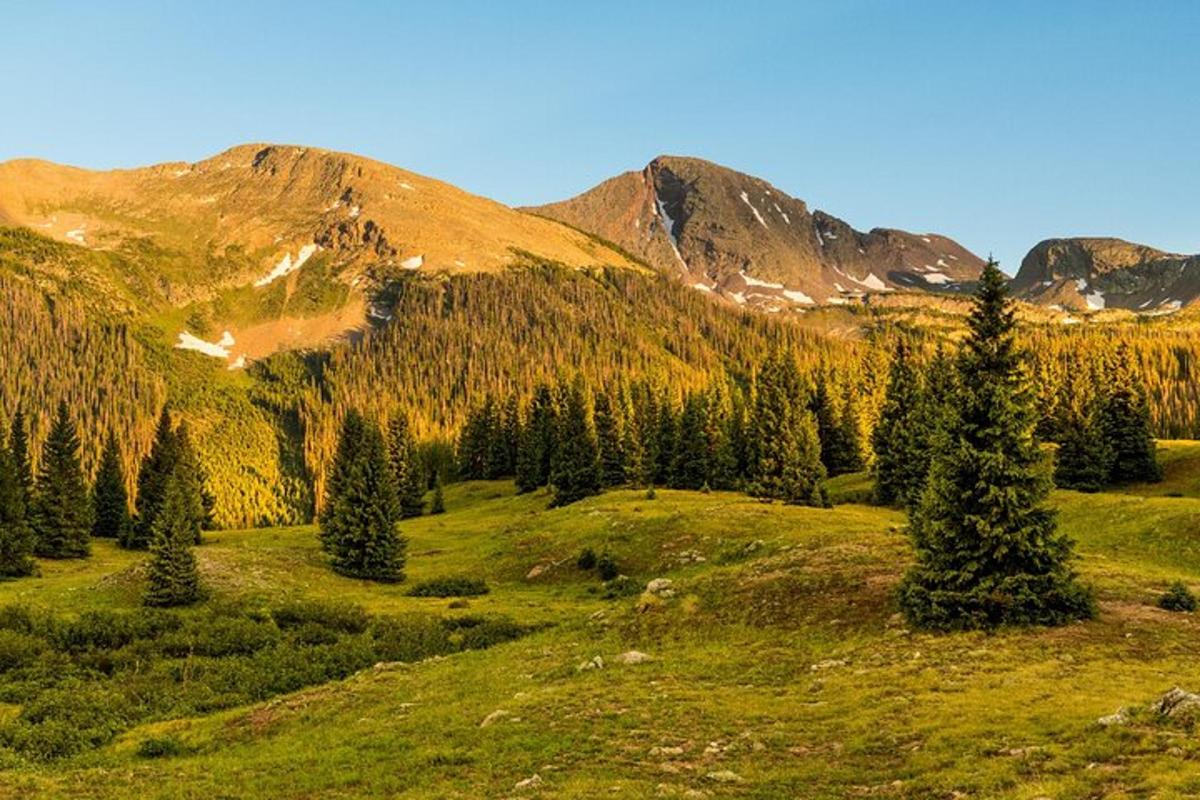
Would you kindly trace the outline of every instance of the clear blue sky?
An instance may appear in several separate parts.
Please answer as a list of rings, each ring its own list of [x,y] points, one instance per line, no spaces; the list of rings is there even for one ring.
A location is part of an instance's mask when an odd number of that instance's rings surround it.
[[[561,199],[664,153],[702,156],[754,174],[860,227],[885,226],[947,233],[981,254],[993,251],[1010,273],[1035,241],[1057,235],[1112,234],[1177,251],[1200,253],[1200,2],[752,2],[426,2],[417,3],[200,2],[0,2],[5,32],[0,50],[0,158],[35,156],[95,168],[200,159],[239,142],[272,141],[322,146],[376,157],[515,205]]]

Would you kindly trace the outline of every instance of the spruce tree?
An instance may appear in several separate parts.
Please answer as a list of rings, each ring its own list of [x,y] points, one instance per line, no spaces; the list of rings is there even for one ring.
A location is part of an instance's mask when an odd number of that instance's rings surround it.
[[[389,434],[388,438],[389,458],[400,501],[401,517],[405,519],[421,516],[424,511],[424,498],[425,482],[416,445],[411,433],[407,416],[402,413],[395,413],[389,423]]]
[[[1157,482],[1163,477],[1157,458],[1156,444],[1151,432],[1149,410],[1145,390],[1138,380],[1132,365],[1132,357],[1127,347],[1123,345],[1118,348],[1106,381],[1106,393],[1101,412],[1101,427],[1111,449],[1111,464],[1109,478],[1110,483]]]
[[[0,429],[0,577],[21,577],[33,574],[36,565],[32,558],[34,547],[34,533],[30,524],[20,470],[11,448],[9,439],[4,438],[4,431]]]
[[[1042,505],[1050,490],[1050,477],[1034,435],[1035,410],[1029,386],[1022,373],[1022,359],[1014,340],[1014,319],[1007,293],[1007,280],[992,261],[982,273],[969,326],[969,336],[957,359],[960,379],[943,447],[936,453],[922,498],[910,515],[910,529],[918,559],[902,581],[899,595],[901,608],[914,625],[939,629],[981,628],[1007,624],[1058,624],[1093,614],[1091,594],[1077,583],[1070,566],[1072,544],[1056,530],[1054,514]]]
[[[828,497],[824,482],[826,474],[820,459],[820,445],[815,418],[802,402],[801,381],[794,360],[776,353],[766,360],[757,378],[750,440],[751,462],[749,491],[756,496],[783,500],[788,503],[822,506],[828,506]]]
[[[625,481],[636,487],[645,485],[650,481],[647,472],[643,433],[633,406],[630,402],[625,401],[625,422],[622,433],[622,451],[624,459]]]
[[[193,516],[195,536],[194,544],[201,544],[201,531],[210,527],[211,517],[211,506],[205,483],[205,473],[200,463],[198,454],[192,443],[189,430],[185,423],[181,423],[175,433],[175,465],[168,481],[173,479],[183,484],[182,493],[189,506],[189,511]]]
[[[330,557],[334,570],[348,576],[385,582],[396,582],[404,579],[406,540],[396,531],[400,516],[400,502],[382,434],[377,426],[352,411],[347,414],[342,426],[336,453],[327,482],[326,498],[320,518],[320,538],[323,549]]]
[[[143,599],[145,606],[168,607],[189,605],[201,599],[202,589],[196,560],[191,549],[200,537],[201,517],[196,510],[203,508],[196,477],[184,474],[187,468],[182,462],[167,479],[164,489],[163,503],[155,519],[150,548],[147,589]]]
[[[1112,459],[1112,452],[1102,426],[1099,410],[1096,403],[1089,403],[1082,408],[1069,412],[1059,426],[1059,447],[1056,454],[1054,480],[1058,487],[1084,492],[1096,492],[1103,488],[1108,481]]]
[[[823,375],[817,378],[810,403],[810,408],[814,416],[820,443],[821,461],[829,475],[840,475],[839,468],[842,459],[839,423],[833,401],[830,395],[827,378]]]
[[[129,527],[132,523],[128,505],[128,498],[120,453],[115,433],[109,433],[92,490],[93,516],[92,536],[98,538],[115,539],[119,540],[129,537]]]
[[[617,486],[626,482],[624,426],[619,405],[615,397],[607,392],[598,392],[594,401],[594,420],[600,452],[602,482],[604,486]]]
[[[164,406],[160,414],[151,450],[139,469],[135,505],[136,518],[127,535],[120,543],[123,547],[134,549],[147,549],[152,538],[154,522],[164,502],[166,485],[174,471],[178,458],[178,441],[173,428],[168,407]]]
[[[556,507],[572,503],[601,491],[601,469],[599,448],[587,391],[581,380],[577,380],[566,389],[561,419],[558,428],[558,439],[551,471],[551,482],[554,492],[551,505]]]
[[[655,405],[656,413],[655,425],[651,431],[653,445],[650,449],[655,454],[654,471],[654,483],[668,485],[672,483],[672,472],[674,468],[678,434],[678,418],[673,401],[664,394]]]
[[[933,450],[929,427],[931,422],[929,402],[922,376],[907,340],[901,339],[897,344],[891,364],[885,399],[872,439],[874,453],[875,499],[880,504],[911,506],[918,500],[925,483]]]
[[[500,477],[514,477],[516,473],[517,453],[520,445],[521,417],[521,409],[520,398],[514,393],[508,396],[500,415],[500,426],[495,455],[497,470]]]
[[[80,444],[75,426],[70,417],[67,405],[64,401],[59,406],[55,419],[44,447],[36,486],[33,518],[36,541],[35,551],[38,556],[49,558],[86,558],[90,552],[90,533],[92,525],[91,503],[80,462]]]
[[[440,474],[436,474],[433,489],[430,510],[430,515],[439,515],[446,512],[443,485]]]
[[[14,415],[10,432],[9,445],[12,460],[17,473],[18,485],[22,503],[28,515],[32,514],[34,481],[29,443],[29,430],[23,413],[18,410]]]
[[[845,388],[844,397],[838,425],[838,439],[840,447],[839,458],[837,464],[838,474],[843,474],[861,471],[865,466],[863,451],[863,439],[859,421],[858,409],[855,400],[854,387],[848,384]]]
[[[546,485],[549,481],[550,467],[557,439],[556,431],[558,412],[558,405],[555,393],[548,384],[542,383],[536,387],[522,432],[518,453],[516,482],[519,492],[529,492]]]
[[[722,384],[714,382],[705,393],[705,434],[709,461],[706,481],[711,488],[727,490],[735,488],[738,477],[738,459],[731,432],[733,408],[728,392]]]
[[[680,416],[675,440],[674,457],[669,476],[669,485],[673,488],[698,490],[710,479],[711,463],[709,448],[707,408],[703,396],[697,392],[692,392],[685,399]]]

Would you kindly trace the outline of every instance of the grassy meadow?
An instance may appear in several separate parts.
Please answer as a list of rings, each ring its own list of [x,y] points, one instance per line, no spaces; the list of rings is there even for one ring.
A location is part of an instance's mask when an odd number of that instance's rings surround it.
[[[896,613],[892,592],[911,557],[901,513],[864,504],[870,480],[857,474],[830,482],[836,506],[826,510],[767,504],[733,493],[617,491],[550,511],[545,493],[517,496],[509,483],[468,483],[447,487],[447,514],[402,522],[410,546],[407,582],[380,586],[337,577],[325,566],[313,527],[214,532],[196,552],[213,600],[251,609],[314,600],[356,604],[373,618],[506,618],[524,626],[519,638],[408,663],[383,661],[336,680],[209,713],[149,715],[95,748],[55,761],[6,756],[0,776],[0,797],[157,798],[673,798],[994,798],[1193,797],[1200,793],[1200,740],[1142,714],[1126,726],[1102,727],[1096,720],[1125,706],[1145,706],[1174,685],[1200,690],[1200,625],[1194,615],[1160,611],[1154,601],[1174,578],[1200,586],[1200,442],[1165,442],[1163,484],[1093,495],[1059,492],[1052,497],[1062,526],[1077,541],[1080,573],[1098,591],[1099,618],[1062,628],[940,635],[910,632]],[[0,606],[19,604],[56,619],[139,606],[144,556],[98,541],[87,562],[41,562],[42,576],[0,584]],[[414,584],[451,577],[483,579],[491,591],[464,599],[409,596]],[[624,579],[606,582],[576,563],[586,548],[611,555]],[[0,703],[0,722],[22,710]],[[657,577],[672,583],[643,591]]]

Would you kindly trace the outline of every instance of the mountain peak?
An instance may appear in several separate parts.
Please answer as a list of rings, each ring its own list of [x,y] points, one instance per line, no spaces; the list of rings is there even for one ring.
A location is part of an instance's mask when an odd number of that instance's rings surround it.
[[[846,302],[867,292],[901,289],[947,290],[976,279],[984,262],[945,236],[912,234],[882,227],[863,234],[832,215],[815,210],[764,180],[700,158],[660,154],[641,171],[621,174],[570,200],[538,207],[535,211],[614,241],[664,272],[674,274],[698,289],[719,294],[734,303],[757,306],[770,311]]]

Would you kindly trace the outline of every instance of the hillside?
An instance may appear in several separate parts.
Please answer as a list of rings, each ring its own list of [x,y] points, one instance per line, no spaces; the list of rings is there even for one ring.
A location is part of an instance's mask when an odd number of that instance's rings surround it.
[[[898,620],[891,592],[912,556],[900,513],[851,503],[825,510],[769,505],[733,493],[615,492],[549,512],[543,495],[514,496],[509,483],[469,483],[450,488],[447,514],[403,523],[411,542],[409,583],[397,586],[366,584],[329,573],[310,527],[212,534],[196,553],[230,620],[237,601],[258,609],[337,596],[381,620],[510,618],[528,629],[514,641],[410,663],[370,663],[347,677],[247,702],[201,692],[241,661],[265,664],[275,645],[262,627],[225,626],[224,640],[249,653],[195,658],[177,699],[134,714],[108,738],[67,760],[29,761],[5,751],[0,795],[76,798],[177,797],[181,785],[194,796],[248,797],[293,796],[721,798],[962,797],[1077,800],[1102,796],[1188,797],[1200,783],[1195,737],[1143,710],[1174,684],[1196,690],[1195,615],[1160,612],[1153,602],[1171,580],[1200,581],[1195,533],[1197,444],[1166,443],[1167,482],[1154,493],[1054,494],[1062,526],[1077,541],[1082,575],[1099,591],[1100,618],[1064,628],[940,635],[909,632]],[[143,556],[100,543],[87,563],[45,562],[44,577],[0,584],[0,606],[18,602],[55,615],[136,610]],[[64,718],[86,731],[93,697],[114,708],[184,661],[181,655],[131,682],[131,648],[94,649],[90,658],[116,672],[94,674],[74,688],[75,710],[44,699],[37,705],[48,738]],[[418,581],[456,575],[484,578],[492,591],[465,602],[405,596]],[[613,592],[574,563],[584,546],[611,553],[633,586]],[[10,699],[3,725],[13,725],[24,702],[13,672],[2,672]],[[869,487],[861,474],[835,481],[835,500],[852,501]],[[355,636],[344,632],[313,652],[352,655]],[[1125,706],[1140,708],[1125,725],[1103,727],[1096,722]],[[206,698],[207,709],[180,712],[182,697]],[[306,631],[315,643],[328,634],[315,622]],[[622,663],[631,651],[649,656],[643,663]]]
[[[1200,257],[1167,253],[1150,247],[1113,238],[1047,239],[1036,245],[1025,257],[1012,284],[1019,297],[1037,303],[1075,310],[1094,310],[1117,308],[1154,313],[1176,311],[1195,302],[1200,295]]]
[[[700,159],[661,155],[639,172],[625,172],[570,200],[537,207],[534,212],[598,234],[700,290],[715,292],[731,301],[773,311],[823,304],[840,304],[868,293],[902,289],[952,291],[977,278],[984,262],[951,239],[937,234],[915,234],[882,227],[863,233],[823,211],[810,211],[805,202],[789,196],[765,181]]]

